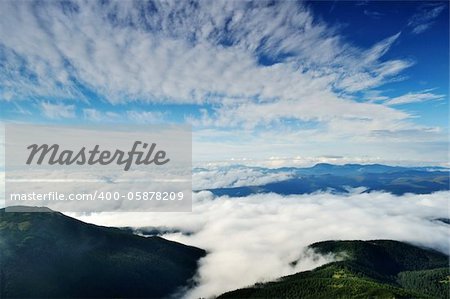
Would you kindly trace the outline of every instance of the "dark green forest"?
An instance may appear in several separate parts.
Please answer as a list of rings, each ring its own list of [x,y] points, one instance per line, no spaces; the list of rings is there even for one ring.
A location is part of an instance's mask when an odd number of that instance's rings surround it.
[[[324,265],[313,270],[294,274],[269,283],[262,283],[246,288],[233,291],[223,294],[218,298],[449,298],[449,284],[450,274],[448,264],[448,256],[433,250],[421,248],[401,242],[386,240],[378,240],[374,241],[328,241],[311,244],[310,248],[321,254],[332,254],[345,257],[343,260]]]
[[[99,297],[103,298],[120,297],[161,297],[168,296],[179,288],[189,285],[191,279],[196,272],[198,260],[205,255],[205,251],[157,237],[144,238],[123,230],[84,223],[57,212],[35,213],[11,213],[0,209],[0,298],[76,298]]]

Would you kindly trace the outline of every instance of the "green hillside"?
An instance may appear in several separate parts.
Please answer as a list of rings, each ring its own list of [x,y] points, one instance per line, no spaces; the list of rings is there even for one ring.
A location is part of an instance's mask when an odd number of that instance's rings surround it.
[[[23,298],[59,298],[76,297],[80,298],[95,297],[109,298],[114,297],[144,297],[149,298],[166,296],[183,286],[187,285],[196,272],[198,260],[206,254],[203,250],[156,237],[144,238],[116,228],[103,227],[85,223],[56,212],[44,213],[10,213],[1,208],[0,213],[0,298],[18,297]]]
[[[343,260],[324,265],[311,271],[302,272],[282,278],[273,282],[257,284],[251,287],[233,291],[223,294],[218,298],[449,298],[449,282],[450,277],[448,256],[433,250],[425,249],[401,242],[386,240],[377,240],[375,241],[330,241],[315,243],[309,246],[317,252],[323,254],[333,253],[343,258]]]

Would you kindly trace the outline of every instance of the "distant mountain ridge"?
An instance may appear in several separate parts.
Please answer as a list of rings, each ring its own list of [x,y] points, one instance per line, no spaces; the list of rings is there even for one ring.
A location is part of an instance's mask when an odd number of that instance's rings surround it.
[[[178,289],[189,285],[197,270],[198,260],[206,254],[204,250],[156,237],[145,238],[117,228],[105,227],[85,223],[57,212],[38,213],[34,212],[14,213],[0,209],[0,298],[133,298],[153,298],[167,297]]]
[[[389,192],[396,195],[401,195],[406,193],[423,194],[449,190],[450,180],[449,178],[450,170],[442,167],[411,167],[389,166],[378,164],[363,165],[358,164],[335,165],[323,163],[307,168],[286,167],[273,169],[261,168],[256,168],[266,174],[289,173],[291,177],[285,180],[273,182],[262,185],[206,189],[217,196],[242,197],[257,193],[277,193],[282,195],[299,194],[306,194],[320,191],[324,191],[338,193],[347,193],[353,188],[366,188],[365,192],[378,191]]]
[[[253,286],[225,293],[217,298],[448,298],[450,283],[450,271],[448,267],[449,257],[439,252],[392,240],[375,240],[371,241],[327,241],[315,243],[308,246],[321,254],[332,254],[340,256],[343,260],[330,263],[309,271],[302,272],[282,278],[272,282],[257,284]]]
[[[332,173],[334,171],[341,171],[345,170],[353,172],[358,171],[377,173],[375,172],[400,172],[408,170],[427,171],[437,171],[450,172],[450,167],[434,166],[398,166],[379,164],[362,164],[354,163],[340,164],[322,163],[318,163],[309,167],[287,167],[269,168],[258,166],[248,166],[241,164],[235,164],[219,168],[223,169],[244,168],[259,170],[263,170],[271,173],[275,172],[292,171],[308,174]],[[193,172],[200,171],[204,171],[208,170],[207,168],[195,167]]]
[[[345,173],[349,174],[362,173],[390,173],[410,171],[449,171],[449,169],[444,167],[434,166],[414,167],[396,166],[392,166],[380,164],[350,164],[338,165],[326,163],[320,163],[308,168],[297,168],[300,174],[303,172],[307,174],[334,174],[338,173],[341,174]],[[282,167],[277,169],[283,169]]]

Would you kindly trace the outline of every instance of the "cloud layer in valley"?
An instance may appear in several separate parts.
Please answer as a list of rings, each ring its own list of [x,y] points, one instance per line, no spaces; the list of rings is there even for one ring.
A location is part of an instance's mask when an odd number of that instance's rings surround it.
[[[195,169],[193,173],[193,184],[192,186],[193,190],[198,190],[218,188],[229,187],[256,186],[286,180],[294,176],[289,171],[272,173],[267,169],[255,167],[255,168],[240,166],[232,166],[228,168],[217,167],[206,169]]]
[[[130,215],[126,213],[77,215],[78,219],[104,225],[141,227],[148,226],[178,228],[182,231],[193,231],[191,235],[172,233],[164,235],[166,238],[206,249],[210,253],[201,261],[197,280],[199,285],[184,295],[188,298],[208,297],[233,289],[250,285],[259,281],[266,281],[314,267],[330,260],[334,257],[324,257],[315,261],[310,252],[305,251],[306,246],[317,241],[343,239],[394,239],[432,248],[449,253],[450,226],[434,219],[439,218],[448,218],[448,210],[444,208],[450,205],[450,192],[440,192],[428,195],[407,195],[399,197],[384,193],[360,194],[356,192],[346,196],[320,193],[310,195],[285,197],[275,194],[260,194],[242,198],[213,197],[208,191],[194,194],[193,213],[143,213]],[[299,258],[302,260],[294,267],[289,264]]]

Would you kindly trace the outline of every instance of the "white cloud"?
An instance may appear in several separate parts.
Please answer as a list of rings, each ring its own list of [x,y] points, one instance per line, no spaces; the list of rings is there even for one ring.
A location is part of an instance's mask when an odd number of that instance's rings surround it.
[[[386,101],[385,100],[385,104],[390,105],[399,105],[404,104],[421,102],[433,100],[439,100],[445,98],[445,95],[441,94],[435,94],[428,91],[422,91],[424,92],[414,93],[409,93],[398,97],[392,98]]]
[[[220,128],[234,130],[234,135],[246,136],[246,141],[239,140],[244,147],[251,143],[257,148],[266,148],[267,137],[290,139],[297,152],[279,150],[276,143],[265,157],[253,157],[266,159],[275,154],[292,156],[313,154],[303,151],[312,142],[322,149],[330,145],[339,153],[321,152],[317,155],[335,154],[348,156],[355,147],[372,152],[370,142],[386,143],[384,139],[373,132],[392,132],[391,136],[410,137],[408,148],[415,142],[435,142],[436,134],[432,134],[424,140],[419,140],[428,129],[415,124],[412,115],[393,106],[378,102],[364,103],[354,94],[403,78],[401,73],[416,62],[403,57],[389,58],[385,55],[402,36],[398,31],[367,48],[359,48],[341,36],[339,30],[316,18],[308,7],[293,1],[276,1],[272,6],[263,1],[250,2],[236,1],[164,2],[122,1],[100,2],[80,1],[70,2],[46,2],[36,5],[31,1],[0,1],[0,49],[6,71],[0,72],[1,98],[9,101],[32,98],[82,99],[90,104],[83,112],[84,119],[100,122],[129,121],[155,123],[167,120],[164,112],[135,109],[125,105],[131,101],[140,101],[161,104],[195,104],[202,112],[200,118],[194,113],[186,118],[198,129],[195,133],[201,136],[221,135]],[[87,90],[97,93],[100,100],[124,107],[122,112],[102,110],[85,95]],[[309,127],[294,127],[286,133],[285,120],[314,123]],[[263,136],[251,131],[263,126],[268,132]],[[234,156],[252,156],[245,152],[229,152]],[[209,156],[217,150],[211,146],[205,156]],[[439,142],[447,142],[444,129]],[[215,142],[202,140],[202,147]],[[223,155],[212,159],[226,159],[231,158]],[[263,56],[266,65],[258,64]],[[415,136],[401,132],[418,132]],[[440,152],[428,156],[440,157]],[[384,154],[376,151],[375,157]],[[349,144],[340,145],[346,139]]]
[[[109,111],[103,111],[93,108],[87,108],[83,110],[83,116],[87,121],[98,122],[127,122],[141,124],[153,124],[160,123],[164,122],[167,113],[159,111],[146,111],[130,110],[117,112]]]
[[[86,120],[91,121],[98,122],[117,121],[122,119],[120,115],[114,112],[107,111],[105,112],[92,108],[85,108],[87,109],[83,109],[83,116]]]
[[[379,12],[366,9],[364,10],[364,14],[374,19],[381,19],[385,14]]]
[[[449,192],[440,192],[428,195],[407,195],[399,197],[384,193],[354,194],[341,196],[324,193],[308,195],[284,197],[276,194],[255,195],[243,198],[213,198],[209,192],[194,194],[193,213],[137,213],[98,214],[77,217],[82,220],[99,224],[117,226],[160,226],[180,228],[184,231],[194,231],[194,235],[168,234],[166,238],[206,249],[210,253],[201,261],[198,277],[199,285],[187,294],[188,298],[207,297],[262,281],[270,280],[316,266],[327,261],[323,259],[318,263],[313,263],[303,251],[306,246],[316,241],[347,239],[395,239],[433,248],[448,253],[450,232],[448,225],[431,220],[440,217],[448,217]],[[299,258],[303,258],[300,264],[292,268],[289,263]],[[235,275],[241,273],[246,275]]]
[[[268,173],[267,169],[243,167],[236,166],[229,168],[216,167],[205,169],[197,170],[193,172],[193,182],[192,186],[193,190],[199,190],[217,188],[239,187],[244,186],[255,186],[262,185],[274,182],[286,180],[293,176],[288,172],[278,173]]]
[[[433,25],[435,20],[446,8],[446,3],[438,3],[428,2],[430,3],[425,3],[420,7],[418,12],[411,17],[407,25],[411,28],[412,33],[416,34],[420,34],[424,32],[429,29]]]
[[[32,115],[32,114],[28,109],[24,108],[16,102],[14,102],[14,105],[16,109],[15,110],[16,113],[22,115]]]
[[[304,7],[293,2],[277,2],[274,7],[258,2],[247,5],[238,1],[201,2],[195,5],[184,3],[155,3],[158,14],[143,8],[144,2],[111,2],[105,5],[99,2],[47,3],[37,6],[30,2],[2,2],[0,35],[4,51],[11,54],[5,60],[11,72],[2,74],[2,83],[17,95],[26,94],[59,96],[62,92],[58,86],[62,85],[67,92],[66,97],[80,97],[82,93],[73,82],[73,78],[104,96],[108,100],[114,103],[137,98],[155,102],[200,103],[222,100],[211,95],[225,95],[247,99],[257,96],[264,100],[276,98],[302,103],[314,100],[320,103],[322,89],[330,93],[326,104],[339,104],[340,99],[330,91],[335,86],[351,92],[379,85],[409,66],[411,62],[402,60],[380,61],[397,37],[398,33],[367,50],[362,50],[342,41],[334,29],[313,18],[311,12]],[[274,58],[287,52],[291,57],[272,66],[260,66],[256,61],[260,55]],[[27,69],[27,75],[23,75],[18,69]]]
[[[217,129],[211,129],[197,130],[193,136],[193,162],[229,161],[233,159],[245,158],[254,161],[262,161],[266,166],[271,157],[282,157],[287,158],[280,164],[288,166],[305,164],[309,165],[317,161],[327,161],[320,157],[329,156],[344,156],[347,163],[358,163],[366,161],[376,161],[391,164],[424,165],[448,164],[448,131],[444,129],[415,126],[411,129],[408,125],[391,122],[389,126],[384,125],[382,119],[373,120],[357,119],[342,120],[334,119],[327,124],[306,128],[293,126],[289,128],[265,126],[255,132],[251,130],[242,130],[232,131]],[[390,130],[377,129],[390,126]],[[256,162],[250,165],[262,166]],[[332,160],[328,159],[329,162],[336,163]],[[289,165],[289,159],[293,164]]]
[[[138,123],[145,124],[149,124],[160,123],[164,122],[165,116],[166,118],[166,113],[165,113],[158,111],[139,111],[131,110],[126,112],[127,116],[130,120],[131,121]]]
[[[46,102],[41,102],[39,105],[44,116],[51,119],[72,118],[76,117],[75,109],[75,105],[67,105],[60,103],[53,104]]]
[[[203,120],[208,124],[213,124],[217,126],[236,126],[243,125],[250,128],[260,125],[265,125],[287,118],[298,119],[304,121],[319,121],[324,123],[342,120],[364,120],[375,127],[386,128],[395,126],[410,118],[407,113],[389,108],[382,105],[367,103],[356,103],[348,99],[341,99],[335,98],[333,94],[327,91],[315,92],[314,96],[306,96],[301,100],[296,99],[272,101],[263,103],[252,102],[238,105],[231,104],[218,108],[213,115],[205,115]]]

